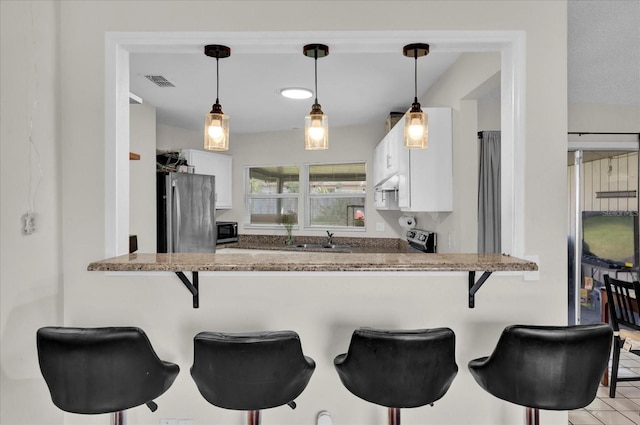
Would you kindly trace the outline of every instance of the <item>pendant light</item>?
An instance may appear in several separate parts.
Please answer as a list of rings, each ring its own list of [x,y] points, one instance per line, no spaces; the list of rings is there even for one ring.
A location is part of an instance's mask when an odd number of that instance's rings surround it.
[[[324,115],[321,106],[318,102],[317,93],[317,59],[325,57],[329,54],[329,50],[328,46],[321,44],[311,44],[303,46],[303,54],[308,57],[314,58],[315,70],[315,102],[312,106],[310,114],[305,117],[305,150],[321,150],[328,149],[328,116]]]
[[[231,48],[221,45],[207,45],[204,49],[205,55],[216,58],[216,99],[211,111],[205,118],[204,141],[204,149],[215,151],[227,151],[229,148],[229,117],[223,113],[218,97],[219,91],[219,69],[218,65],[219,59],[229,57],[231,53]]]
[[[421,106],[417,98],[417,57],[426,56],[429,52],[429,45],[422,43],[415,43],[404,46],[403,51],[404,56],[414,58],[414,101],[410,110],[405,119],[404,141],[405,148],[420,149],[428,148],[428,116],[421,110]]]

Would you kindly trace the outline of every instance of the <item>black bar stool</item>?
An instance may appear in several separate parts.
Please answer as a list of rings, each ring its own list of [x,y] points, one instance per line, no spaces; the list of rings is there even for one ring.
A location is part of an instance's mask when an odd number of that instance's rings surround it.
[[[352,393],[358,397],[372,403],[387,407],[390,425],[400,425],[400,409],[416,407],[432,404],[444,396],[456,375],[458,370],[455,360],[455,336],[452,330],[447,328],[396,331],[367,328],[354,330],[348,352],[337,356],[333,362],[343,384]]]
[[[611,327],[605,323],[594,325],[562,326],[530,326],[516,325],[505,328],[491,356],[470,361],[468,367],[476,382],[489,393],[501,399],[526,407],[526,424],[539,424],[539,409],[552,410],[571,410],[584,407],[594,400],[601,377],[608,365],[613,333]]]
[[[154,412],[158,406],[152,401],[162,394],[171,386],[179,372],[178,365],[160,360],[154,351],[146,335],[141,329],[134,327],[80,328],[58,327],[45,327],[37,330],[37,348],[41,372],[49,388],[53,402],[60,409],[71,413],[88,414],[112,413],[112,424],[117,425],[124,424],[126,420],[126,409],[145,404]]]
[[[303,355],[299,335],[291,330],[271,332],[237,333],[201,332],[194,337],[194,359],[191,374],[201,394],[210,403],[221,408],[248,411],[248,424],[256,425],[260,424],[260,410],[285,405],[295,408],[294,400],[306,387],[315,368],[314,360]]]

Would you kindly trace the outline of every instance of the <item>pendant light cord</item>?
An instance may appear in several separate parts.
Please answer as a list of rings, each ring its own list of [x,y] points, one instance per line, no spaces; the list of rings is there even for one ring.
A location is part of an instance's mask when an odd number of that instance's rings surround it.
[[[317,63],[318,55],[318,51],[317,47],[314,51],[314,59],[315,79],[315,104],[318,104],[317,87]]]
[[[219,57],[216,57],[216,104],[220,103],[219,102]]]
[[[418,53],[416,48],[414,51],[414,103],[418,103],[417,96],[417,63]]]

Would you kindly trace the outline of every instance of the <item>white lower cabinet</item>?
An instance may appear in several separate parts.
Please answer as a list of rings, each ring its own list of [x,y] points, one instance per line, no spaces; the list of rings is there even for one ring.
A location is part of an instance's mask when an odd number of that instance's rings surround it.
[[[198,174],[211,175],[215,176],[216,209],[232,209],[232,156],[192,149],[183,149],[182,153],[189,165],[194,167],[194,172]]]
[[[380,160],[389,158],[378,153],[378,161],[374,161],[374,177],[380,178],[385,175],[384,180],[375,182],[376,187],[384,186],[388,190],[392,186],[396,188],[397,193],[380,191],[375,192],[374,204],[377,209],[391,209],[415,212],[447,212],[453,209],[452,134],[452,123],[451,108],[422,108],[428,116],[429,145],[427,149],[408,149],[403,147],[404,117],[393,127],[376,149],[382,150],[383,145],[385,151],[398,153],[393,157],[398,161],[391,167],[395,173],[391,178],[383,172],[376,172],[376,167],[387,169],[386,164]],[[395,202],[391,202],[390,196],[395,196]]]

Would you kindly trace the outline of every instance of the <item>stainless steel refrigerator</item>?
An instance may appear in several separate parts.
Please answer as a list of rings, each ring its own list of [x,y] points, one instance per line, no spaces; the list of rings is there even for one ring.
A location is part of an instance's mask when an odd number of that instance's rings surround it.
[[[217,232],[215,217],[215,176],[195,174],[166,172],[157,172],[157,252],[164,253],[170,252],[181,253],[200,253],[215,252]]]

